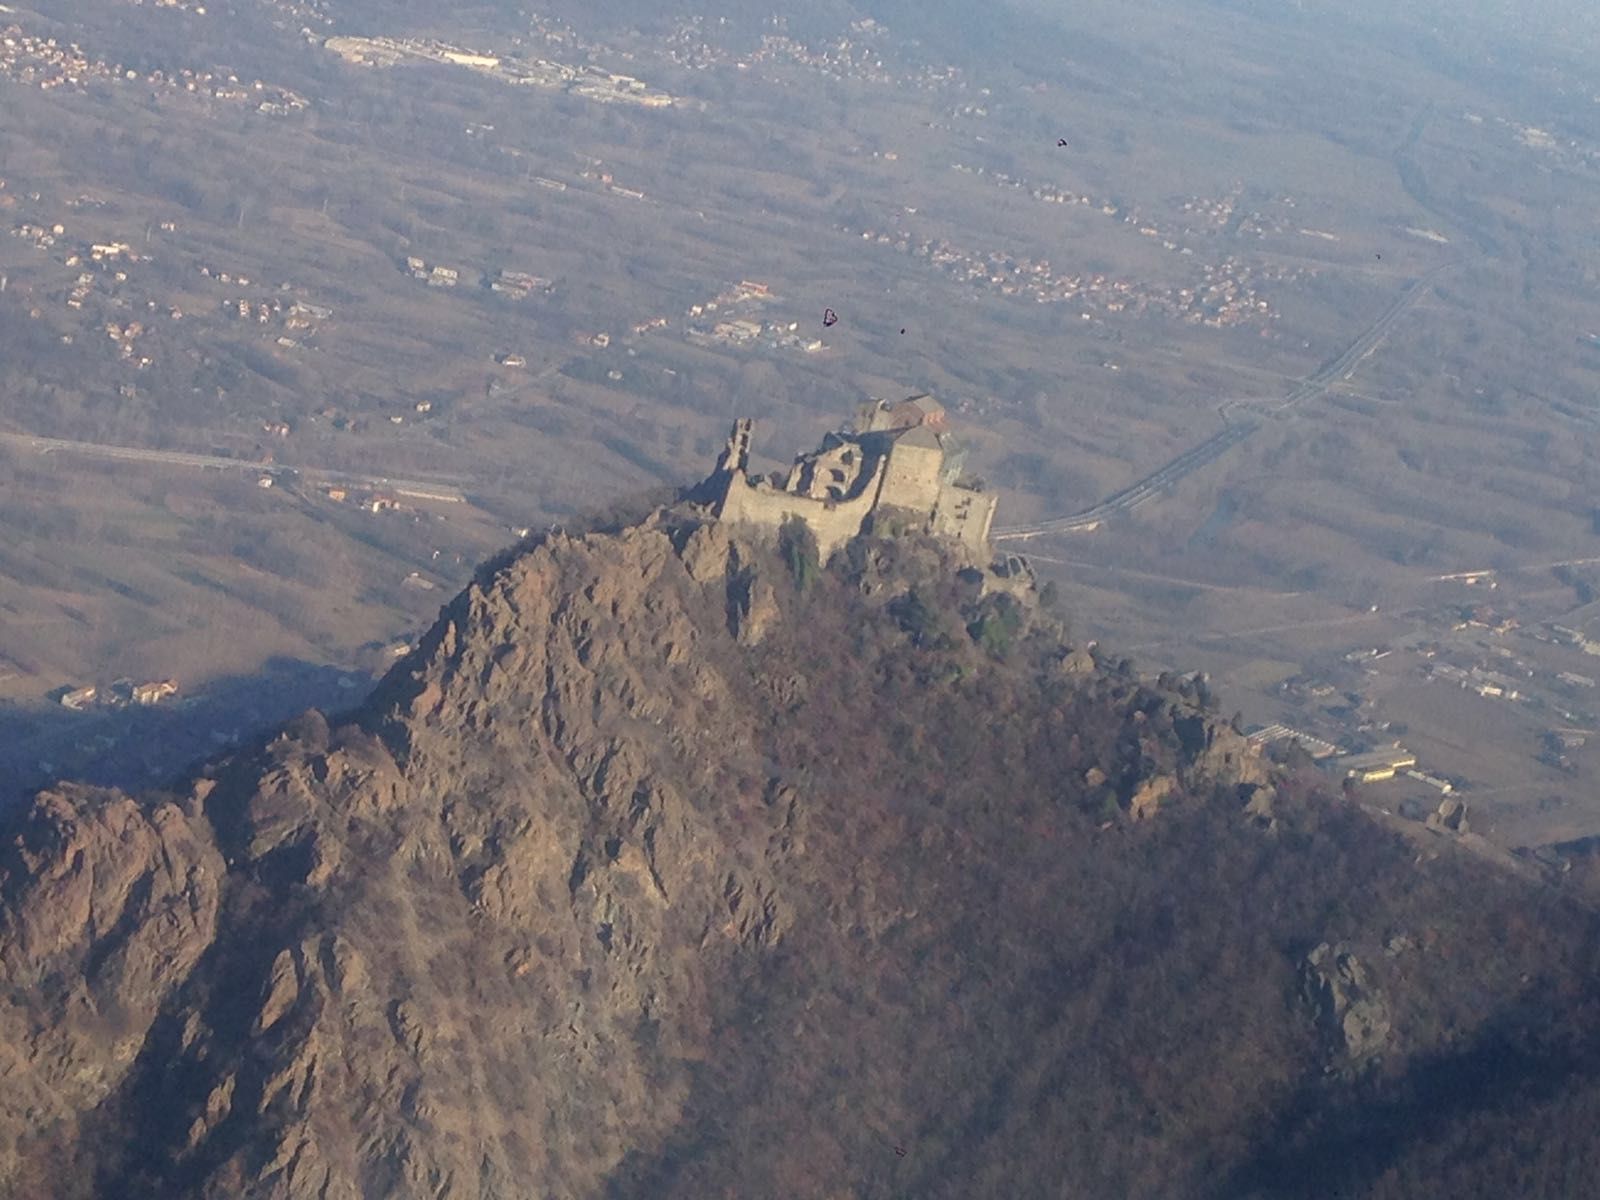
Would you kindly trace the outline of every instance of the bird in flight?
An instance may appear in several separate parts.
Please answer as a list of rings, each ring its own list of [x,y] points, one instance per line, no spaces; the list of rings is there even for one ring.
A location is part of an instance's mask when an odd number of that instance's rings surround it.
[[[826,327],[830,327],[835,324],[838,320],[836,313],[830,308],[826,308],[823,317],[822,324]]]
[[[1060,138],[1057,143],[1058,147],[1067,147],[1068,143],[1065,138]]]

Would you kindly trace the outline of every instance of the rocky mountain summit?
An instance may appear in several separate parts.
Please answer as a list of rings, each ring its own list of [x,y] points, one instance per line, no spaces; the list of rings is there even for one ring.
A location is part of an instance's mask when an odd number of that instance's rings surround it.
[[[146,796],[61,784],[0,819],[0,1195],[20,1197],[498,1198],[1418,1195],[1415,1177],[1498,1180],[1485,1130],[1541,1112],[1547,1135],[1526,1158],[1552,1180],[1592,1159],[1592,950],[1587,909],[1450,851],[1419,851],[1301,779],[1273,778],[1194,680],[1149,681],[1085,645],[1028,588],[1003,587],[924,535],[852,539],[825,567],[798,528],[758,539],[678,505],[633,522],[537,539],[489,564],[360,708],[336,718],[308,712],[272,738]],[[1404,1122],[1425,1108],[1431,1119],[1413,1141]]]

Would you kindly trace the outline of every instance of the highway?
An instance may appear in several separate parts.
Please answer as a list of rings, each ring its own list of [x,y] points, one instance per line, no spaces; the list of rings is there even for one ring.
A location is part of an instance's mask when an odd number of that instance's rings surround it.
[[[1412,283],[1380,317],[1335,359],[1299,383],[1280,401],[1272,407],[1272,412],[1281,412],[1310,399],[1319,397],[1337,384],[1348,380],[1363,360],[1375,350],[1401,316],[1431,287],[1435,279],[1457,264],[1449,263],[1435,268]]]
[[[333,470],[259,463],[216,455],[160,450],[111,444],[86,442],[24,434],[0,432],[0,443],[44,455],[63,453],[148,464],[222,470],[245,470],[257,475],[289,478],[302,477],[333,483],[379,488],[414,497],[449,502],[462,502],[466,498],[453,488],[440,484],[459,482],[453,479],[421,481],[377,476],[368,476]]]
[[[1251,414],[1234,415],[1251,401],[1230,399],[1221,406],[1224,428],[1150,474],[1086,510],[1074,515],[992,530],[991,541],[1024,540],[1054,534],[1091,531],[1115,515],[1134,511],[1250,437],[1261,428],[1261,421]],[[1297,383],[1283,397],[1264,403],[1267,413],[1280,415],[1348,380],[1360,363],[1375,350],[1397,321],[1451,264],[1438,267],[1411,283],[1383,314],[1336,357]]]

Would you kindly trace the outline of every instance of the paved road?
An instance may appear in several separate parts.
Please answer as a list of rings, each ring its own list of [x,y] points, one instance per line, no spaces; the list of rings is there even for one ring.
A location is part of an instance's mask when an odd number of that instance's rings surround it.
[[[1253,639],[1272,634],[1294,632],[1304,629],[1322,629],[1368,622],[1392,622],[1396,619],[1391,614],[1364,612],[1338,617],[1326,617],[1234,630],[1220,630],[1208,632],[1188,632],[1168,638],[1121,646],[1119,650],[1128,653],[1174,644],[1190,645],[1202,642]]]
[[[1089,509],[1070,516],[993,530],[992,541],[1025,540],[1045,535],[1092,530],[1116,514],[1134,511],[1251,436],[1262,426],[1260,420],[1251,414],[1235,415],[1250,402],[1230,399],[1221,406],[1224,428],[1155,471]],[[1335,358],[1299,382],[1282,397],[1263,404],[1267,413],[1279,415],[1323,394],[1352,375],[1357,366],[1375,350],[1399,318],[1432,284],[1435,278],[1455,264],[1445,264],[1411,283],[1383,314]]]
[[[1548,570],[1566,567],[1587,566],[1600,564],[1600,557],[1584,557],[1532,564],[1527,564],[1504,568],[1486,568],[1430,577],[1431,581],[1437,582],[1463,580],[1469,578]]]
[[[1285,591],[1252,585],[1223,585],[1182,577],[1149,572],[1123,566],[1029,553],[1029,561],[1073,567],[1081,570],[1096,570],[1203,591],[1227,593],[1247,593],[1279,599],[1297,598],[1306,594],[1300,591]]]
[[[0,443],[46,455],[61,453],[161,465],[211,469],[244,470],[260,475],[288,478],[303,477],[333,482],[380,488],[419,498],[459,502],[465,498],[450,485],[460,481],[452,479],[413,480],[368,475],[311,467],[294,467],[277,464],[263,464],[224,456],[152,449],[45,437],[35,435],[0,432]]]

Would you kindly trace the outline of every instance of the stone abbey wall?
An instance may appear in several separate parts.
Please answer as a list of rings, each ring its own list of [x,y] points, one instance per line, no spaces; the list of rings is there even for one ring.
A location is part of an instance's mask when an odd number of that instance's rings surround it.
[[[909,510],[930,518],[939,502],[944,454],[937,444],[929,446],[911,445],[902,443],[894,444],[887,457],[887,467],[878,500],[880,504]]]
[[[944,435],[944,409],[929,396],[917,396],[892,406],[876,400],[862,410],[857,430],[830,433],[817,452],[799,457],[786,479],[751,481],[748,466],[752,422],[738,419],[709,483],[719,519],[775,529],[791,516],[804,520],[815,535],[823,559],[858,534],[874,512],[888,508],[910,516],[926,530],[960,542],[976,560],[986,561],[989,551],[987,540],[997,498],[975,487],[964,487],[953,482],[960,459],[947,457],[949,444]]]
[[[876,508],[882,465],[863,493],[852,499],[840,501],[814,499],[775,488],[764,482],[752,484],[742,469],[734,471],[730,476],[716,515],[722,520],[777,528],[790,516],[799,517],[807,523],[816,538],[821,558],[826,561],[833,552],[861,531],[863,524]]]
[[[934,510],[933,525],[934,532],[959,540],[976,555],[983,555],[988,553],[988,537],[998,499],[992,494],[945,483],[941,488],[938,504]]]

